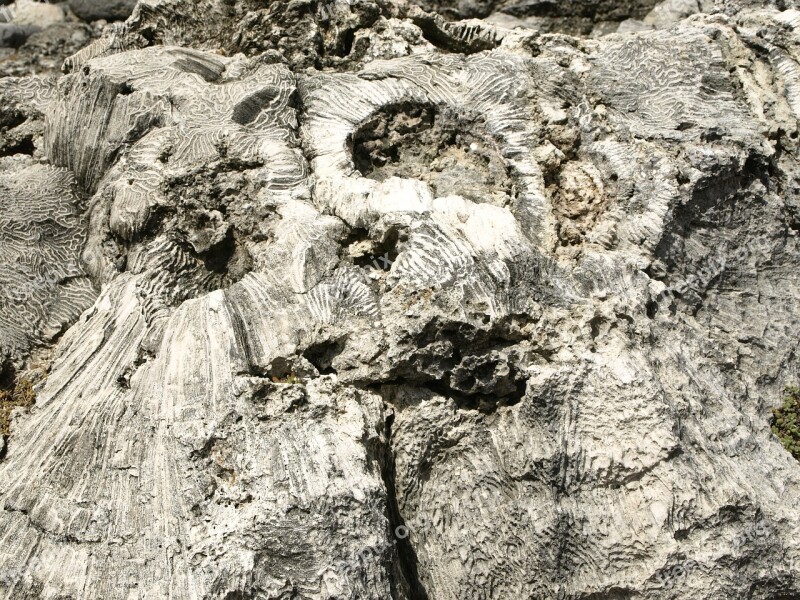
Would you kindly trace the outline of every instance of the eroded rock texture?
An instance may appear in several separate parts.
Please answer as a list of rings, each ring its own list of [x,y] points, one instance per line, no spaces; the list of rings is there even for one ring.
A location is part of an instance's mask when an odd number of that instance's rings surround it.
[[[800,12],[792,8],[721,5],[671,25],[586,39],[546,33],[505,21],[455,21],[441,6],[371,1],[279,3],[145,0],[128,20],[66,61],[62,78],[3,79],[0,148],[0,279],[5,290],[44,278],[26,299],[2,305],[0,344],[18,370],[29,364],[31,352],[58,343],[32,413],[18,418],[0,472],[0,594],[7,598],[431,598],[790,598],[800,594],[800,467],[769,431],[769,414],[784,386],[798,381],[800,214],[797,159],[800,104]],[[474,2],[463,16],[486,16],[494,9]],[[626,2],[601,6],[634,12]]]

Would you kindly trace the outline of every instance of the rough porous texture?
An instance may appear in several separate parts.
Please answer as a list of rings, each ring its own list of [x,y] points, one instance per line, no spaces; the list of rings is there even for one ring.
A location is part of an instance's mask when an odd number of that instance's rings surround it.
[[[800,172],[797,162],[800,109],[800,11],[787,4],[766,7],[730,0],[712,6],[638,3],[410,3],[395,1],[141,0],[131,16],[64,61],[65,74],[0,78],[0,295],[0,390],[30,411],[15,410],[0,466],[0,597],[57,599],[519,599],[793,598],[800,596],[800,465],[771,430],[788,387],[798,384]],[[545,13],[558,28],[526,18]]]

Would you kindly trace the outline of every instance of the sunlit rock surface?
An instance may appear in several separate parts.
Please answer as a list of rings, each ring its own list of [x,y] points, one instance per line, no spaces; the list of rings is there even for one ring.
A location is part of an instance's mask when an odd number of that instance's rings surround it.
[[[0,282],[4,290],[29,289],[29,281],[42,280],[24,299],[0,305],[0,344],[6,359],[21,374],[35,350],[55,345],[47,379],[30,414],[18,416],[0,467],[0,594],[3,598],[790,598],[800,594],[800,467],[770,432],[770,409],[780,402],[783,386],[798,382],[798,332],[800,332],[798,119],[800,117],[800,11],[727,4],[685,10],[689,17],[654,17],[653,6],[625,7],[624,18],[641,20],[627,32],[581,38],[541,33],[524,20],[451,21],[444,4],[142,0],[126,22],[67,60],[61,78],[0,79]],[[552,16],[607,20],[603,7]],[[658,13],[685,16],[673,2]]]

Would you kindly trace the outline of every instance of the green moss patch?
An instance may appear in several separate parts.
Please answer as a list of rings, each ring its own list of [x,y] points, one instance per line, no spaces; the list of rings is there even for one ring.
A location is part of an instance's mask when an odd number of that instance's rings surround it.
[[[795,459],[800,460],[800,389],[796,386],[786,387],[786,395],[782,407],[773,409],[772,431],[778,437],[785,448],[792,454]]]

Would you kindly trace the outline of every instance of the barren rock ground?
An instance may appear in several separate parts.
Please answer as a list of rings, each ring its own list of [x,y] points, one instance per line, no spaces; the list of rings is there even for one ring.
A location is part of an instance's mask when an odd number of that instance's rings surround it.
[[[800,382],[800,128],[800,4],[749,0],[421,0],[151,0],[49,4],[20,0],[0,7],[0,351],[0,595],[9,599],[659,599],[800,598],[800,462],[789,452],[800,435],[784,390]]]

